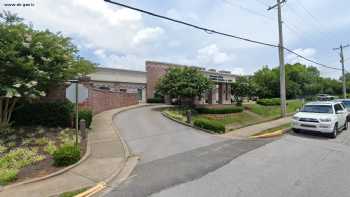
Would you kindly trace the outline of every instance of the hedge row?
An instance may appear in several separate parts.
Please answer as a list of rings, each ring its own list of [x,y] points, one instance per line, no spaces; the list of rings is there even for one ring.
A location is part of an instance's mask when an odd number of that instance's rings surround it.
[[[243,111],[243,108],[241,107],[227,107],[225,108],[197,108],[196,111],[201,114],[223,114],[238,113]]]
[[[46,103],[38,102],[36,103],[25,103],[19,104],[19,108],[15,110],[12,117],[12,122],[13,120],[15,126],[38,126],[38,125],[50,127],[69,127],[73,118],[73,113],[74,105],[69,102],[48,102]]]
[[[281,98],[273,98],[271,99],[260,99],[257,101],[257,105],[258,104],[266,106],[272,106],[279,105],[281,104],[280,99]]]
[[[148,98],[147,101],[147,103],[164,103],[164,102],[163,98]]]
[[[225,125],[220,122],[214,120],[202,119],[198,119],[194,120],[193,124],[198,127],[212,131],[213,131],[217,133],[221,133],[219,134],[225,133]]]

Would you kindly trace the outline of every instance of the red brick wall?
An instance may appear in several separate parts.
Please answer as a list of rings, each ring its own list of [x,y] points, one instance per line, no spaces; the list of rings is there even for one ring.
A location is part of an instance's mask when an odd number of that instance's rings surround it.
[[[91,109],[95,115],[103,111],[115,108],[127,106],[138,104],[138,99],[136,93],[114,92],[107,90],[101,90],[93,88],[90,83],[83,83],[85,87],[89,88],[89,98],[84,102],[79,104],[80,107],[85,108]],[[46,97],[44,97],[40,100],[47,101],[64,101],[66,94],[66,87],[62,86],[57,88],[50,90]]]
[[[100,113],[100,112],[116,108],[138,104],[137,94],[133,93],[117,92],[113,92],[106,90],[101,90],[90,88],[89,89],[89,97],[85,102],[80,104],[80,107],[83,107],[88,108],[92,110],[94,115],[95,114]]]
[[[146,65],[147,81],[147,86],[146,91],[147,89],[146,96],[148,98],[153,98],[155,89],[156,86],[160,77],[166,74],[167,70],[171,67],[171,65],[163,63],[159,63],[150,61],[146,61]]]

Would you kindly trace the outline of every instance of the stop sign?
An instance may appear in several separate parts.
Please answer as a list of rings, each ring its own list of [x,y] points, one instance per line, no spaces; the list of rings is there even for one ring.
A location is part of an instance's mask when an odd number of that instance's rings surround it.
[[[66,98],[70,101],[74,103],[76,102],[76,84],[72,83],[67,89],[66,87]],[[87,88],[81,84],[78,84],[78,103],[80,103],[84,101],[88,98],[88,94],[89,92],[88,88]]]

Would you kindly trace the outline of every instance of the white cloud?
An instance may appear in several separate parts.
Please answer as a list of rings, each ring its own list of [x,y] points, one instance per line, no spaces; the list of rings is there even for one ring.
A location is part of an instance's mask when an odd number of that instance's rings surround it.
[[[292,51],[300,55],[310,59],[314,59],[314,57],[316,53],[316,49],[312,48],[308,48],[302,49],[303,48],[299,48]],[[309,65],[313,64],[303,59],[298,57],[297,55],[293,54],[288,54],[286,58],[287,63],[291,63],[292,64],[296,63],[300,63],[308,65]]]
[[[158,37],[164,33],[164,31],[162,28],[158,27],[153,28],[149,27],[150,28],[144,28],[137,32],[133,39],[133,45],[135,45],[146,44],[154,41],[158,39]]]
[[[210,45],[205,47],[198,50],[197,53],[197,58],[199,62],[203,64],[214,65],[222,64],[227,63],[235,59],[235,57],[233,54],[229,54],[222,51],[219,48],[216,44],[212,44]]]

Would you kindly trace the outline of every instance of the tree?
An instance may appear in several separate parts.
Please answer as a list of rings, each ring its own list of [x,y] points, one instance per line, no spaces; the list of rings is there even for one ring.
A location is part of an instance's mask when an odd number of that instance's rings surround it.
[[[169,69],[166,75],[161,77],[157,85],[156,90],[159,91],[162,95],[166,95],[172,98],[180,98],[182,104],[186,104],[183,101],[187,99],[191,99],[192,105],[196,96],[200,97],[206,92],[212,88],[212,84],[210,80],[202,73],[198,69],[187,67],[175,67]]]
[[[53,33],[47,30],[43,31],[34,30],[32,26],[24,24],[20,18],[16,15],[12,15],[8,12],[4,12],[0,17],[4,20],[0,22],[0,115],[0,126],[9,124],[13,110],[15,109],[16,104],[19,99],[32,99],[40,96],[44,96],[47,91],[68,79],[70,79],[80,74],[86,74],[94,69],[96,65],[84,59],[77,56],[78,49],[71,43],[70,39],[63,36],[59,33]]]
[[[231,92],[233,96],[234,96],[236,101],[240,101],[241,99],[241,97],[249,97],[256,96],[257,94],[257,87],[253,80],[252,81],[252,77],[248,76],[247,77],[243,76],[245,77],[238,77],[235,82],[234,81],[231,85]]]

